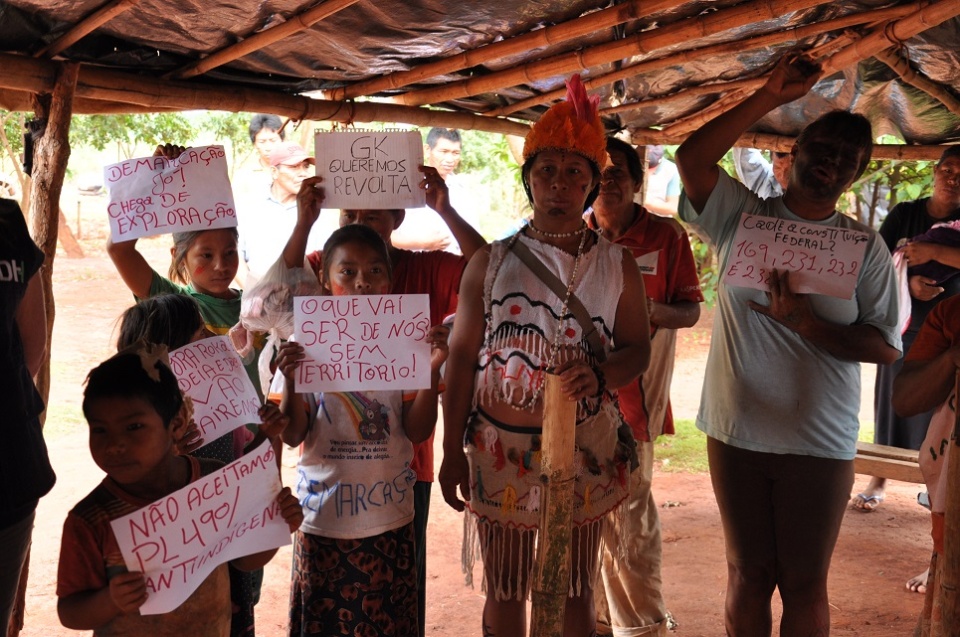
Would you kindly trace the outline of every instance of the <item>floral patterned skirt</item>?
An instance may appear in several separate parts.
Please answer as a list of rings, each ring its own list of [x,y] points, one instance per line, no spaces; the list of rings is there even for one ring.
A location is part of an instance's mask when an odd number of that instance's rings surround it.
[[[291,595],[290,636],[311,635],[365,637],[391,636],[398,637],[418,637],[418,597],[413,522],[399,528],[363,539],[335,539],[299,532],[295,535],[293,551],[293,577]]]

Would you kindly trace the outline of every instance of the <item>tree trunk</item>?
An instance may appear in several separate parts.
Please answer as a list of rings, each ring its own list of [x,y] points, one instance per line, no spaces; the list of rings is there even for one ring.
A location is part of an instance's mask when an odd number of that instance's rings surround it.
[[[72,111],[72,101],[79,71],[79,64],[62,64],[59,69],[57,79],[52,95],[37,95],[34,111],[38,119],[45,120],[45,125],[34,145],[33,178],[30,191],[31,212],[29,217],[33,239],[45,254],[44,264],[39,273],[43,284],[47,321],[47,341],[51,343],[55,312],[52,281],[53,265],[56,252],[60,212],[59,201],[69,155],[68,133]],[[17,637],[23,625],[24,595],[28,575],[29,553],[21,576],[20,589],[7,633],[7,637]],[[37,377],[37,387],[44,401],[48,401],[50,388],[50,347],[48,347],[46,358]],[[45,419],[45,411],[41,416],[41,425]]]
[[[563,633],[565,605],[568,595],[570,576],[570,548],[572,532],[572,512],[573,504],[576,403],[567,399],[562,393],[559,377],[548,373],[545,378],[541,481],[544,486],[532,592],[531,637],[561,637]]]

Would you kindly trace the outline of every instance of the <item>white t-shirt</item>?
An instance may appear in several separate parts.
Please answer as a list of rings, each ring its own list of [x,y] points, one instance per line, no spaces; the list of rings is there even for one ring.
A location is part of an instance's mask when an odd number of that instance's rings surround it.
[[[240,200],[236,202],[238,218],[239,246],[240,255],[247,265],[253,279],[258,280],[279,258],[296,224],[297,216],[296,199],[288,204],[282,204],[271,195],[268,188],[266,195],[246,201]],[[322,249],[326,240],[339,226],[339,210],[324,209],[311,231],[307,245],[307,253]],[[252,283],[249,279],[244,286],[249,288]]]
[[[413,457],[413,445],[406,434],[401,420],[404,393],[397,391],[347,392],[306,395],[310,413],[310,426],[303,444],[303,451],[298,465],[295,492],[301,504],[305,518],[300,530],[310,534],[342,539],[370,537],[411,523],[414,515],[413,487],[418,477],[410,467]],[[283,377],[278,374],[273,387],[282,393]]]
[[[776,321],[751,309],[747,304],[751,300],[761,305],[770,304],[763,290],[725,285],[722,281],[718,286],[717,307],[697,426],[709,436],[736,447],[768,453],[795,454],[846,460],[854,458],[859,429],[860,363],[837,358]],[[680,217],[717,247],[720,272],[725,271],[740,217],[744,213],[869,232],[870,236],[852,300],[813,294],[808,295],[815,315],[839,325],[870,325],[878,329],[889,346],[902,349],[898,327],[897,285],[889,251],[877,233],[839,212],[820,222],[811,222],[794,215],[779,197],[762,200],[721,170],[718,182],[699,216],[683,193],[680,200]]]
[[[461,254],[459,246],[451,231],[437,212],[427,207],[406,210],[405,220],[391,236],[391,241],[395,246],[413,250],[438,249]],[[466,222],[479,231],[481,210],[489,210],[489,200],[486,190],[468,175],[452,174],[445,181],[448,188],[451,205]]]

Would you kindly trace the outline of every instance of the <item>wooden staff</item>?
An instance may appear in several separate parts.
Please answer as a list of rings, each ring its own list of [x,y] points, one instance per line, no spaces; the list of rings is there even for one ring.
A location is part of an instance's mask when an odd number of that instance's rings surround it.
[[[950,453],[946,459],[947,483],[944,532],[944,550],[939,591],[942,598],[942,623],[944,635],[957,635],[960,630],[960,569],[960,417],[956,417],[960,411],[955,409],[955,422],[953,439],[950,445]],[[960,395],[960,372],[955,379],[954,402]]]
[[[572,528],[576,402],[569,400],[561,391],[561,383],[557,375],[546,374],[544,390],[544,414],[541,459],[541,480],[543,487],[539,533],[532,590],[531,637],[561,637],[563,633],[565,605],[568,595],[570,576],[570,551]]]

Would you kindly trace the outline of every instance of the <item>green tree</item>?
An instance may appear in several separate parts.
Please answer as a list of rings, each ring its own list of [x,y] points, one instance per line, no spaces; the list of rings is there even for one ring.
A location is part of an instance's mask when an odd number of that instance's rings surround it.
[[[79,115],[72,118],[70,130],[70,141],[71,145],[92,147],[97,150],[103,150],[113,143],[117,143],[124,158],[128,160],[137,154],[137,145],[142,144],[152,148],[161,143],[188,145],[195,135],[196,131],[189,119],[181,112],[164,113],[107,115]]]
[[[229,159],[229,177],[233,179],[235,167],[249,156],[254,151],[249,136],[249,124],[251,117],[251,113],[232,113],[220,111],[207,111],[199,122],[199,128],[211,134],[217,143],[225,146]]]

